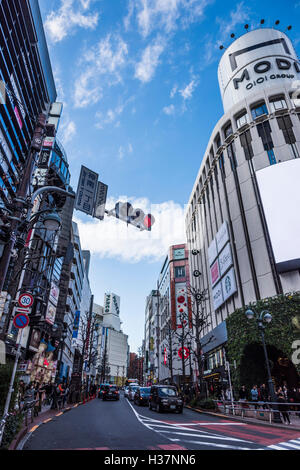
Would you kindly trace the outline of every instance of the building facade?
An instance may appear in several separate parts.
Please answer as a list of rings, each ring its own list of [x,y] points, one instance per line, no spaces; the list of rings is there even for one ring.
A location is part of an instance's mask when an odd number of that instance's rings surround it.
[[[224,368],[224,346],[227,340],[225,319],[235,310],[261,299],[300,290],[300,254],[297,240],[300,234],[300,226],[296,208],[300,200],[295,187],[300,173],[300,130],[299,119],[300,105],[297,95],[296,80],[300,79],[300,67],[297,55],[289,38],[278,30],[266,28],[251,31],[234,41],[223,54],[218,69],[219,82],[225,113],[214,128],[201,164],[190,198],[186,215],[186,226],[188,247],[191,253],[190,260],[191,284],[201,292],[207,289],[208,294],[205,306],[209,321],[204,332],[206,343],[213,332],[215,339],[205,347],[207,376],[212,376],[212,370]]]

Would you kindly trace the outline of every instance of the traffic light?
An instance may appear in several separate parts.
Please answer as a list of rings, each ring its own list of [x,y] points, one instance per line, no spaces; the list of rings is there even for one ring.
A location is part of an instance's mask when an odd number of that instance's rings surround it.
[[[145,215],[145,214],[140,208],[134,209],[133,206],[128,202],[125,203],[121,202],[117,202],[114,210],[109,212],[109,215],[113,215],[117,218],[124,221],[128,224],[134,225],[142,231],[143,230],[151,231],[151,229],[155,221],[154,215],[149,214]]]

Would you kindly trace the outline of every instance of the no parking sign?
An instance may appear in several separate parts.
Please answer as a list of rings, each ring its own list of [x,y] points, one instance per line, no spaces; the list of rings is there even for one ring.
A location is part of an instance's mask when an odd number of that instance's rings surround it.
[[[13,320],[13,324],[16,328],[21,329],[25,328],[29,323],[29,317],[24,313],[20,313],[16,315]]]

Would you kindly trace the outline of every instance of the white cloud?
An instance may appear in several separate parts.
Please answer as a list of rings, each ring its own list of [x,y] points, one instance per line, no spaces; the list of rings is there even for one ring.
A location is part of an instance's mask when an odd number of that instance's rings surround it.
[[[219,38],[221,43],[229,38],[231,33],[233,33],[236,26],[240,24],[244,24],[250,17],[250,10],[248,6],[242,1],[236,5],[236,9],[230,12],[230,19],[226,18],[227,19],[218,18],[216,20],[220,27],[219,29],[220,33]]]
[[[75,82],[74,97],[74,106],[80,108],[95,104],[101,99],[104,86],[112,86],[121,82],[121,71],[126,64],[126,58],[128,54],[128,49],[127,45],[119,35],[114,35],[108,34],[105,38],[100,41],[92,48],[83,54],[79,62],[78,67],[84,70]]]
[[[130,143],[126,146],[120,146],[119,149],[118,153],[118,157],[121,161],[126,155],[132,154],[133,150],[133,147],[131,143]]]
[[[170,106],[167,106],[163,108],[163,112],[167,115],[173,115],[175,112],[175,107],[172,103]]]
[[[170,93],[170,97],[173,98],[177,92],[178,88],[178,86],[176,85],[174,85]]]
[[[140,62],[136,64],[135,73],[135,77],[144,83],[151,81],[155,73],[156,68],[159,64],[159,59],[164,50],[166,46],[166,42],[162,37],[158,36],[153,43],[146,47],[146,48],[143,52],[142,57]]]
[[[180,90],[179,91],[180,95],[182,96],[184,100],[191,99],[194,91],[197,85],[196,81],[193,79],[184,89]]]
[[[74,136],[76,135],[77,131],[76,125],[74,121],[69,121],[64,125],[62,127],[62,136],[61,138],[64,145],[71,141]]]
[[[145,38],[150,35],[153,31],[158,30],[168,34],[178,28],[178,26],[187,27],[192,23],[199,20],[203,17],[206,6],[214,0],[131,0],[130,2],[129,13],[126,19],[127,28],[133,16],[134,8],[136,11],[136,19],[139,29],[140,34]]]
[[[51,11],[48,15],[44,23],[45,29],[51,39],[54,43],[62,41],[66,37],[71,34],[79,28],[94,30],[98,23],[99,14],[95,12],[87,13],[90,5],[90,0],[80,0],[79,5],[77,0],[61,0],[61,7],[56,11]]]
[[[108,210],[112,209],[117,201],[130,201],[134,208],[139,208],[143,210],[145,214],[152,213],[156,219],[151,232],[143,231],[139,231],[136,227],[129,225],[128,228],[126,223],[113,217],[106,216],[104,221],[92,221],[84,222],[77,216],[78,212],[76,213],[75,220],[78,225],[79,229],[82,247],[91,251],[92,254],[97,254],[102,258],[112,258],[132,263],[136,263],[143,260],[151,262],[158,261],[165,257],[170,245],[185,242],[184,213],[184,208],[173,201],[169,201],[159,204],[151,205],[150,201],[146,198],[138,199],[121,196],[119,199],[109,198],[107,205]]]
[[[96,114],[96,122],[95,126],[99,129],[103,129],[105,125],[111,124],[117,120],[117,119],[122,113],[124,109],[124,105],[120,105],[113,109],[109,109],[106,113],[106,115],[99,111]]]

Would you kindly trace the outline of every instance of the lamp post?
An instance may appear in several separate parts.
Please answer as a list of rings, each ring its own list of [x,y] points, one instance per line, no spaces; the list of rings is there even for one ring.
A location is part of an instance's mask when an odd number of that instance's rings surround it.
[[[264,310],[259,314],[250,309],[248,309],[245,313],[248,320],[253,320],[254,318],[257,322],[258,328],[261,336],[264,353],[267,371],[268,379],[268,384],[270,396],[272,402],[276,402],[276,396],[272,379],[267,350],[266,346],[265,339],[264,331],[266,327],[264,323],[269,324],[272,320],[272,315],[268,311]],[[276,423],[282,423],[278,410],[274,415],[273,421]],[[275,411],[277,408],[277,406],[274,406]]]
[[[65,340],[67,336],[67,331],[65,327],[65,325],[63,325],[63,329],[61,334],[60,347],[60,355],[57,366],[56,380],[55,381],[56,383],[59,379],[61,366],[62,364],[62,360],[64,344]],[[58,330],[58,327],[57,328]]]

